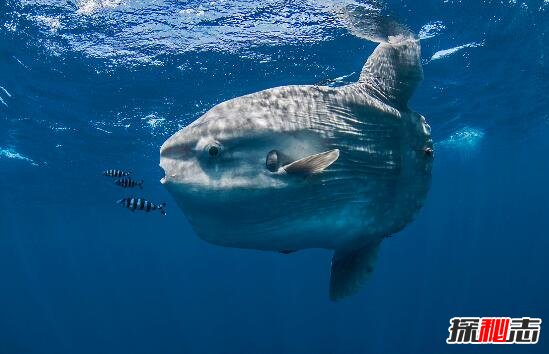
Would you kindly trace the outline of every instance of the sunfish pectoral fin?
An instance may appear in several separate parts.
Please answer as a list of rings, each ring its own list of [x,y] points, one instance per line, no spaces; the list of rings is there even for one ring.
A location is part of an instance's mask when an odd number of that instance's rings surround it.
[[[355,293],[368,278],[372,274],[378,253],[380,242],[378,242],[356,250],[350,251],[336,250],[333,256],[331,265],[330,286],[330,299],[335,301]]]
[[[282,168],[284,172],[290,175],[307,175],[321,172],[329,166],[338,159],[339,155],[339,149],[334,149],[328,151],[317,154],[311,155],[295,161],[284,166]]]

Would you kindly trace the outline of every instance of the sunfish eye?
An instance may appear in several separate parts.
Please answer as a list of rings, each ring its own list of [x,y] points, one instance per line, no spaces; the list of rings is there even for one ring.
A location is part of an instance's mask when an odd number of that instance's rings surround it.
[[[208,152],[208,153],[210,157],[214,157],[218,156],[219,152],[219,147],[213,145],[209,147]]]
[[[266,161],[266,167],[269,171],[273,172],[277,171],[279,167],[279,163],[278,152],[277,150],[272,150],[267,154]]]

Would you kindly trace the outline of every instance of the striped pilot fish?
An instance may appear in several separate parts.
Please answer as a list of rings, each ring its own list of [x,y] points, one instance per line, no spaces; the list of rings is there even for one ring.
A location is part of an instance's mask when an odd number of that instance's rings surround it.
[[[155,210],[159,210],[162,215],[166,215],[165,207],[167,203],[160,203],[158,206],[149,201],[142,198],[128,197],[118,200],[117,203],[132,211],[139,210],[143,211],[148,212]]]
[[[132,173],[129,172],[116,169],[108,169],[103,172],[103,175],[109,177],[123,177],[128,176]]]
[[[143,183],[144,181],[142,180],[138,182],[129,177],[123,177],[118,179],[113,183],[123,188],[131,188],[138,187],[142,189],[143,187]]]

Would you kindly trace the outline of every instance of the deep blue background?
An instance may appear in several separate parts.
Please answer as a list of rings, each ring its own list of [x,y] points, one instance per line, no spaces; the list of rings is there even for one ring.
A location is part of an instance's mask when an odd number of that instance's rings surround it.
[[[351,36],[321,2],[242,2],[202,5],[198,2],[112,2],[93,8],[103,2],[10,1],[0,4],[0,85],[11,94],[0,94],[0,164],[0,353],[463,353],[548,353],[545,323],[539,344],[531,346],[448,346],[445,341],[451,316],[547,317],[549,313],[549,237],[548,95],[547,38],[549,5],[543,2],[391,1],[384,8],[417,33],[427,23],[440,23],[445,27],[422,41],[425,79],[410,105],[431,123],[436,150],[432,189],[414,224],[384,242],[374,276],[358,295],[334,304],[327,299],[330,251],[310,250],[289,255],[221,248],[198,239],[159,182],[158,148],[167,137],[219,101],[276,85],[314,82],[357,72],[376,45]],[[145,198],[168,201],[168,215],[130,213],[113,203],[125,194],[100,175],[103,168],[128,168],[146,180]],[[435,52],[471,43],[477,43],[432,61]]]

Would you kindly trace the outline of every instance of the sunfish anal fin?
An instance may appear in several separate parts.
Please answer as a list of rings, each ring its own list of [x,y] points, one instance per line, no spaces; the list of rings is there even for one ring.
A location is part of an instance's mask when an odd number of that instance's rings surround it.
[[[286,173],[290,175],[307,175],[321,172],[329,166],[338,159],[339,155],[339,149],[335,149],[317,154],[311,155],[295,161],[286,165],[281,168]]]
[[[331,265],[330,286],[330,300],[336,301],[344,297],[351,295],[359,290],[363,283],[369,278],[373,271],[377,258],[380,242],[378,242],[356,250],[348,251],[336,250],[333,256]]]

